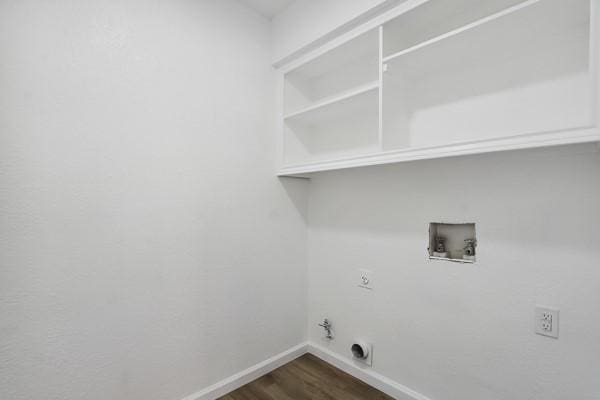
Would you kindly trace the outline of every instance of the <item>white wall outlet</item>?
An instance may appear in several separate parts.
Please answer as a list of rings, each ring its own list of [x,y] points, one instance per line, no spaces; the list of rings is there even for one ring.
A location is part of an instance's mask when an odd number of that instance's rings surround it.
[[[358,269],[357,279],[357,283],[359,287],[371,290],[373,289],[373,271],[364,269]]]
[[[558,338],[559,310],[543,307],[538,306],[535,310],[535,333],[542,335],[551,337]]]

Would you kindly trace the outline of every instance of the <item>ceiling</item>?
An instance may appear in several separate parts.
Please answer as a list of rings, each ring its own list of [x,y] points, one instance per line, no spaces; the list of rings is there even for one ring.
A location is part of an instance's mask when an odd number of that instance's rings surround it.
[[[293,0],[238,0],[241,2],[256,10],[260,14],[270,19],[285,9],[285,8],[295,1]]]

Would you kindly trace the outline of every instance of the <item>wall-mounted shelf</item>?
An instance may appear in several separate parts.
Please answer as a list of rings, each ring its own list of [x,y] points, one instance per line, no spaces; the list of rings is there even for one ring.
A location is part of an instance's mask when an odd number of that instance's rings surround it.
[[[493,140],[488,140],[426,148],[409,148],[383,152],[375,152],[369,155],[342,157],[314,163],[300,163],[281,168],[278,172],[278,176],[299,176],[315,172],[396,163],[477,154],[511,150],[515,150],[580,143],[596,142],[600,140],[600,130],[595,128],[584,128],[571,131],[552,133],[545,133]]]
[[[280,70],[283,84],[282,131],[282,161],[278,175],[299,175],[328,170],[499,151],[600,141],[598,89],[600,7],[595,0],[499,0],[491,2],[460,0],[449,2],[431,0],[414,2],[414,7],[402,6],[397,13],[391,12],[376,26],[367,23],[329,45]]]

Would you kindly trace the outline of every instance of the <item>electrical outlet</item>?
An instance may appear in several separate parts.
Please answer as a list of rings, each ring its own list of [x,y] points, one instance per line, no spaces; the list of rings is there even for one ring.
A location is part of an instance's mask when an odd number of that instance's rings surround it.
[[[558,310],[544,307],[537,306],[535,310],[535,333],[542,335],[551,337],[558,338],[558,327],[559,319],[558,321],[559,312]]]
[[[358,281],[357,283],[359,287],[372,290],[373,288],[373,271],[364,269],[359,269],[358,272],[357,277]]]

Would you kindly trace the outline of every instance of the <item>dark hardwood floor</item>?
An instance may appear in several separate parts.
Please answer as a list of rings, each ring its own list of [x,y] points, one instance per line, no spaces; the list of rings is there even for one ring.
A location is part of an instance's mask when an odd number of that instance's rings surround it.
[[[219,399],[220,400],[394,400],[389,396],[332,366],[312,355],[306,354],[291,362]]]

